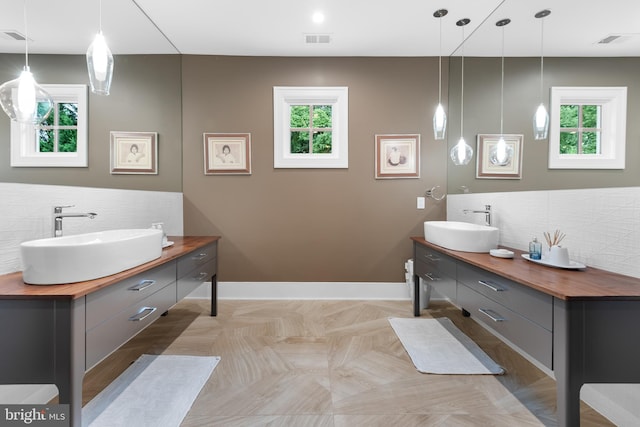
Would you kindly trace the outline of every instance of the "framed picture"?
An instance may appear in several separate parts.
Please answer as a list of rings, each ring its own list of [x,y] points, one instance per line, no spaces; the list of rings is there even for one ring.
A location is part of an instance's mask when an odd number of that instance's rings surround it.
[[[478,134],[477,139],[477,159],[476,178],[487,179],[521,179],[522,173],[522,163],[523,135],[519,134]],[[511,160],[506,165],[500,165],[495,159],[496,151],[498,142],[501,136],[505,139],[507,150],[511,150],[512,154]]]
[[[204,133],[204,171],[205,175],[217,175],[221,174],[242,175],[251,175],[251,138],[249,133]]]
[[[420,134],[384,134],[382,135],[375,135],[375,179],[419,178],[420,174]]]
[[[158,168],[157,164],[158,158],[158,140],[157,133],[153,132],[124,132],[110,131],[111,167],[111,174],[158,174]]]

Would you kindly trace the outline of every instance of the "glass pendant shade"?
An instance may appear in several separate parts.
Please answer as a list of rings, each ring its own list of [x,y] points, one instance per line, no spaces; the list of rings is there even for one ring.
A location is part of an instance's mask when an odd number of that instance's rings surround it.
[[[546,139],[548,135],[549,121],[549,116],[547,110],[542,102],[538,107],[535,114],[533,120],[534,140],[542,140]]]
[[[54,105],[52,97],[39,85],[36,82],[27,65],[25,67],[20,76],[16,79],[6,82],[0,86],[0,103],[4,111],[11,119],[20,123],[31,124],[36,125],[41,123],[48,117],[52,110]]]
[[[454,164],[457,166],[467,165],[470,161],[473,155],[473,150],[465,141],[463,137],[461,137],[456,145],[452,148],[450,152],[450,156]]]
[[[89,47],[86,54],[87,65],[89,76],[91,91],[99,95],[109,95],[113,74],[113,67],[114,63],[112,54],[106,43],[105,39],[101,31],[96,36],[93,42]]]
[[[498,143],[491,148],[489,154],[489,160],[493,165],[498,166],[504,166],[508,165],[511,161],[513,157],[513,149],[507,144],[503,137],[500,137]]]
[[[446,114],[443,107],[440,102],[437,107],[433,118],[433,122],[434,138],[437,140],[441,140],[445,139],[446,128],[447,120]]]

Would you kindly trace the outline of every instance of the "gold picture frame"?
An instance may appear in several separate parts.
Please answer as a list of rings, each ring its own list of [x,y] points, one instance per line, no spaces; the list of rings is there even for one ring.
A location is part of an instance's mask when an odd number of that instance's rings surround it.
[[[251,133],[203,133],[204,153],[204,175],[251,175]]]
[[[420,178],[420,134],[377,134],[375,137],[375,179]]]
[[[110,164],[111,174],[158,174],[158,136],[156,132],[130,132],[110,131]]]
[[[477,134],[477,157],[476,178],[481,179],[521,179],[522,175],[522,166],[523,134]],[[493,149],[498,143],[500,137],[503,137],[507,145],[508,149],[512,150],[512,159],[505,165],[500,165],[492,162],[491,155]]]

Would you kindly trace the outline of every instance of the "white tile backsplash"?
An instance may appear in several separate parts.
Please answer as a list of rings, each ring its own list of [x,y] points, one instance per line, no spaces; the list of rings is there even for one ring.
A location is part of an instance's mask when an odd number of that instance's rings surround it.
[[[635,260],[640,251],[640,187],[590,189],[467,194],[448,194],[447,199],[447,219],[484,224],[484,214],[464,214],[463,209],[481,209],[487,204],[492,205],[493,217],[493,224],[500,229],[500,245],[527,251],[532,236],[544,243],[543,232],[559,229],[567,235],[561,245],[569,249],[571,259],[592,267],[640,278],[640,264]]]
[[[170,235],[183,235],[183,193],[58,186],[5,183],[0,183],[0,198],[2,205],[0,216],[0,275],[22,270],[19,246],[21,242],[41,238],[52,237],[53,219],[53,206],[62,205],[75,205],[67,212],[94,212],[98,214],[94,219],[84,218],[64,218],[63,229],[65,235],[121,228],[149,228],[153,222],[163,222],[165,231]]]

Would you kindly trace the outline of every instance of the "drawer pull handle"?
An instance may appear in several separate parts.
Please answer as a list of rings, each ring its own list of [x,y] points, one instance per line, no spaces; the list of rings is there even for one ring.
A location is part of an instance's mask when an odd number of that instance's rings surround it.
[[[499,292],[506,291],[504,290],[506,289],[502,288],[493,282],[489,281],[479,280],[478,283],[490,289],[495,292]]]
[[[479,309],[479,311],[491,319],[492,321],[497,322],[502,322],[507,320],[492,310],[488,309]]]
[[[430,272],[426,273],[425,274],[425,275],[428,279],[432,281],[437,281],[441,279],[437,276],[434,276],[434,274]]]
[[[193,277],[194,280],[201,281],[205,279],[208,275],[209,274],[205,272],[201,272],[196,276]]]
[[[130,317],[129,318],[130,321],[141,321],[156,311],[158,309],[155,307],[142,307],[136,314]]]
[[[442,259],[432,254],[427,254],[425,257],[430,260],[433,261],[439,261]]]
[[[143,280],[139,282],[139,283],[128,288],[128,290],[133,291],[141,291],[149,287],[154,285],[156,282],[155,280]]]
[[[192,260],[197,261],[199,261],[205,259],[208,255],[208,253],[201,253],[197,255],[192,257]]]

